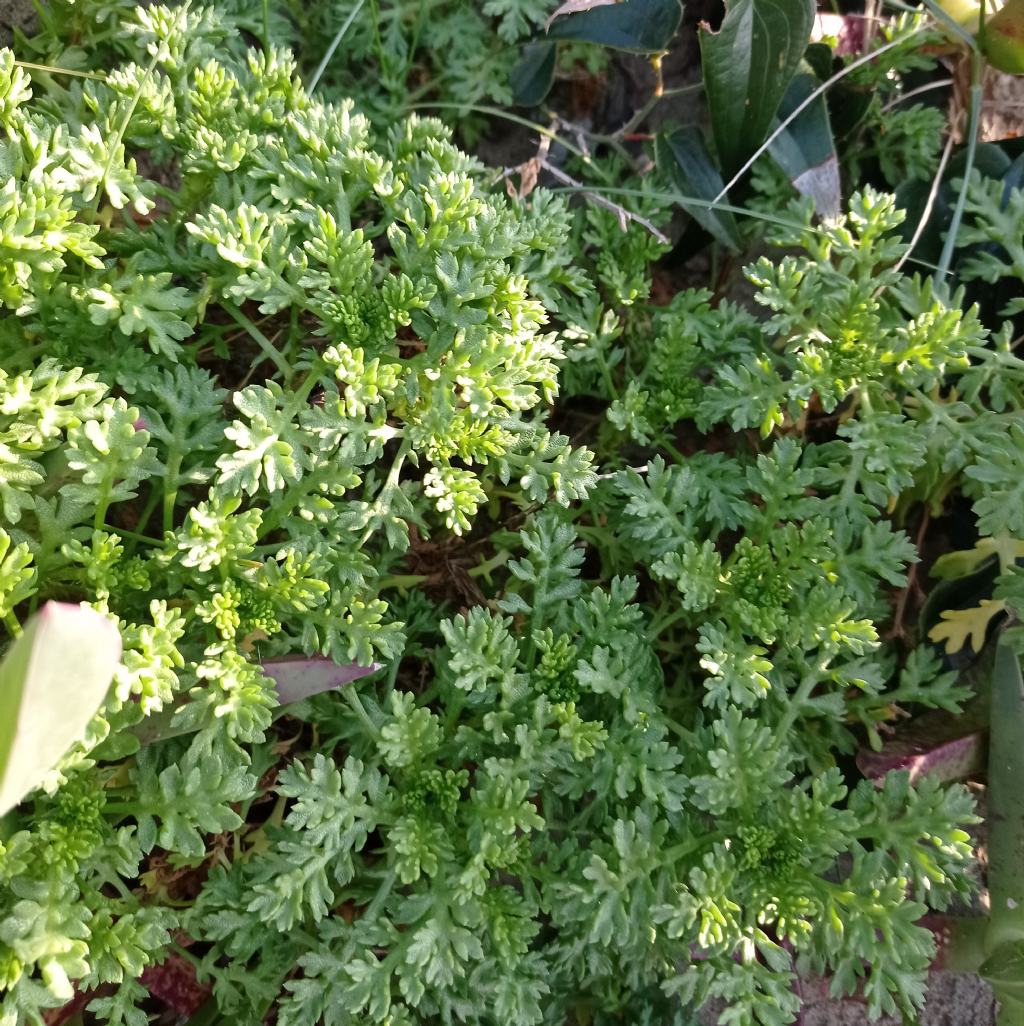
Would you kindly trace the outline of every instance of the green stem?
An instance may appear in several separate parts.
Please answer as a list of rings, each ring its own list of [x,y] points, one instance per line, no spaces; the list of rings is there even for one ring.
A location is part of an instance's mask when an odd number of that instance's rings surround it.
[[[24,69],[45,72],[49,74],[65,75],[75,77],[104,81],[106,76],[96,72],[83,71],[19,60],[14,60],[13,65]]]
[[[138,520],[138,526],[144,530],[153,512],[161,498],[161,492],[154,488],[147,497],[147,501],[140,514]]]
[[[347,18],[336,33],[322,59],[315,71],[307,87],[307,93],[312,94],[319,82],[338,46],[362,7],[364,0],[360,0],[355,5]],[[379,28],[378,33],[379,40]]]
[[[819,680],[819,672],[806,674],[797,689],[792,695],[786,712],[773,731],[779,744],[788,744],[787,736],[808,699]]]
[[[94,222],[103,195],[105,191],[104,185],[110,175],[117,152],[123,141],[124,137],[144,90],[152,77],[159,59],[159,48],[157,48],[147,66],[143,77],[136,88],[128,108],[112,139],[105,141],[108,155],[99,182],[93,202],[83,213],[83,220],[90,225]],[[185,0],[176,13],[172,27],[172,33],[177,30],[182,17],[187,13],[191,4],[191,0]]]
[[[286,419],[290,421],[304,407],[308,404],[309,397],[321,376],[323,370],[318,361],[309,371],[299,386],[295,391],[290,401],[284,411]]]
[[[667,440],[663,439],[660,446],[680,465],[688,463],[686,456],[673,444]]]
[[[692,744],[696,744],[697,740],[696,734],[672,719],[666,718],[664,722],[666,727],[673,733],[682,739]]]
[[[183,452],[175,445],[169,450],[164,478],[162,517],[162,526],[165,533],[173,531],[173,514],[177,499],[178,481],[183,456]]]
[[[373,739],[379,738],[380,733],[378,728],[373,722],[362,703],[356,691],[350,687],[343,689],[343,693],[347,702],[367,729]]]
[[[726,835],[719,832],[696,837],[664,850],[660,853],[662,864],[668,865],[704,847],[725,839]]]
[[[97,501],[94,513],[93,530],[98,531],[103,528],[106,517],[110,504],[110,487],[108,483],[103,488]]]
[[[227,300],[222,300],[220,306],[227,313],[247,332],[267,358],[277,367],[286,382],[292,377],[292,367],[273,344],[253,322],[239,309]]]
[[[163,546],[164,540],[155,538],[121,527],[102,523],[99,529],[105,530],[123,537],[128,538],[140,543],[158,547]]]
[[[689,611],[679,606],[675,611],[663,616],[651,624],[646,633],[648,642],[654,642],[664,631],[689,615]]]
[[[11,634],[15,638],[22,636],[23,630],[21,624],[13,611],[8,611],[3,615],[3,620]]]
[[[392,575],[380,578],[376,583],[378,592],[382,592],[386,590],[395,588],[403,590],[420,585],[429,579],[429,575],[415,574],[406,574],[404,575]]]
[[[968,130],[963,178],[934,278],[936,284],[940,284],[949,272],[966,204],[970,178],[975,160],[982,104],[982,78],[984,67],[981,54],[974,50],[972,54],[969,118]]]

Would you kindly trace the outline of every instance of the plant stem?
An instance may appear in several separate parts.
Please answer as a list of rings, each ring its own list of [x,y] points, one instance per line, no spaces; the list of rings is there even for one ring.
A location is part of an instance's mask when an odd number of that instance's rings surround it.
[[[162,517],[162,527],[165,534],[173,529],[173,514],[177,499],[178,479],[183,457],[183,453],[179,447],[174,446],[169,450],[164,478]]]
[[[966,155],[961,186],[947,232],[938,266],[934,274],[934,282],[940,284],[949,272],[965,208],[971,173],[975,160],[982,102],[982,86],[983,62],[980,54],[975,51],[972,55],[972,70],[969,114],[966,144]]]
[[[380,733],[377,727],[369,716],[358,695],[351,687],[343,689],[345,699],[367,729],[371,736],[375,739],[379,738]]]
[[[808,673],[804,677],[797,689],[790,698],[786,712],[774,730],[778,744],[788,744],[787,735],[793,726],[802,709],[819,681],[819,673]]]
[[[622,138],[629,136],[640,126],[653,111],[664,96],[663,61],[664,53],[658,53],[651,58],[651,64],[655,72],[656,82],[652,94],[642,106],[638,108],[625,124],[612,135]]]
[[[315,71],[307,87],[307,93],[312,94],[319,82],[338,46],[362,7],[364,0],[358,0],[347,18],[336,33],[322,59]]]
[[[221,300],[220,307],[239,324],[257,344],[266,357],[271,361],[283,376],[286,382],[292,377],[292,367],[273,344],[253,322],[239,309],[227,300]]]

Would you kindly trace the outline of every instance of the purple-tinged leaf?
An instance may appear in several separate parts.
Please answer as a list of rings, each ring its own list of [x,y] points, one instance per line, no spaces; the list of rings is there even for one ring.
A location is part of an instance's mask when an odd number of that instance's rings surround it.
[[[961,780],[984,768],[984,744],[981,732],[974,732],[952,739],[940,740],[919,736],[901,737],[884,745],[880,752],[862,748],[857,757],[857,764],[863,775],[879,784],[888,772],[907,770],[912,782],[929,775],[942,782]]]
[[[367,667],[356,664],[338,664],[327,658],[282,657],[263,661],[260,665],[265,675],[274,681],[281,705],[287,705],[342,686],[369,675],[382,668],[380,664],[374,663]]]
[[[339,664],[323,657],[286,656],[262,661],[259,665],[266,677],[274,682],[281,707],[345,685],[382,669],[382,664],[375,663],[368,666],[353,664]],[[148,716],[129,730],[141,745],[147,745],[192,732],[196,728],[173,725],[175,715],[188,696],[179,696],[176,702]]]

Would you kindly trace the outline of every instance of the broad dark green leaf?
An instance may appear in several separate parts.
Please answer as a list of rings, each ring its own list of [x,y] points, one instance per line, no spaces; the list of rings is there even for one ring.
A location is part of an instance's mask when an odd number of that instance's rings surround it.
[[[744,160],[763,142],[804,53],[813,23],[814,11],[813,0],[732,0],[718,33],[702,28],[700,38],[704,80],[716,145],[724,175],[731,176],[741,167]]]
[[[519,60],[510,72],[509,81],[512,90],[514,101],[517,105],[529,107],[536,106],[542,102],[547,95],[553,82],[557,51],[556,43],[549,41],[540,41],[526,44]]]
[[[680,194],[679,204],[707,231],[717,240],[734,249],[739,249],[740,243],[739,231],[732,213],[689,202],[687,198],[712,202],[723,187],[722,179],[707,149],[701,132],[696,126],[685,126],[660,133],[656,140],[655,148],[657,164],[668,177]]]
[[[818,215],[828,218],[838,217],[841,207],[839,167],[824,94],[820,95],[785,128],[778,133],[769,147],[769,152],[789,178],[799,193],[813,198]],[[817,77],[809,70],[798,73],[790,83],[779,109],[776,127],[805,101],[819,85]]]
[[[665,50],[678,29],[682,16],[682,6],[679,0],[623,0],[617,3],[597,7],[555,19],[548,31],[549,38],[595,43],[612,48],[637,53],[655,53]]]
[[[1002,944],[980,967],[979,973],[990,985],[1000,1005],[1000,1017],[998,1023],[1016,1024],[1024,1021],[1024,939]]]

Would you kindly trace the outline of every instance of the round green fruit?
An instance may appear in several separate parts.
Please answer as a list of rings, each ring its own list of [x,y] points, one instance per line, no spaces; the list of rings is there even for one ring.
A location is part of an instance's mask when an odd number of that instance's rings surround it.
[[[959,25],[968,31],[974,33],[978,31],[980,18],[981,4],[975,0],[940,0],[940,7],[947,14]]]
[[[1012,74],[1024,74],[1024,0],[1010,0],[990,18],[986,19],[982,44],[985,55],[989,63],[998,70]]]

